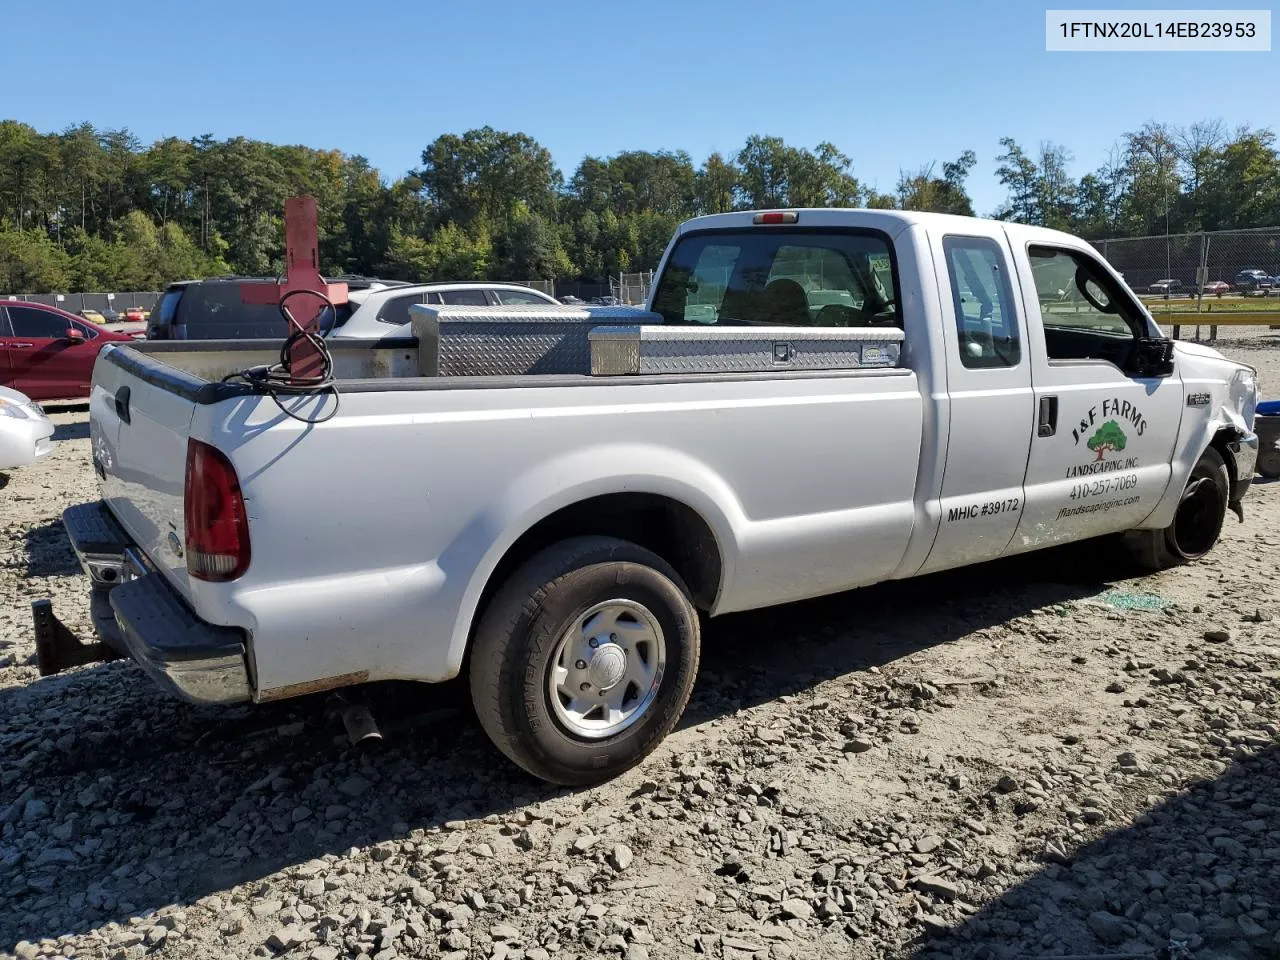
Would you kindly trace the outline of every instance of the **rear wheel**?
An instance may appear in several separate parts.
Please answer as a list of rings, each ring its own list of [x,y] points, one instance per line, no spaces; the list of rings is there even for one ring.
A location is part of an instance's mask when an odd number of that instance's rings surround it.
[[[470,676],[472,698],[482,726],[500,751],[532,775],[556,784],[578,786],[604,781],[641,762],[675,726],[687,703],[697,671],[700,640],[699,619],[687,588],[675,570],[657,555],[633,543],[611,537],[572,537],[545,549],[522,564],[498,590],[481,617],[473,643]]]
[[[1201,558],[1211,550],[1219,538],[1228,508],[1230,477],[1225,461],[1215,448],[1209,446],[1194,467],[1184,489],[1172,523],[1164,529],[1131,531],[1126,538],[1132,555],[1142,567],[1151,571],[1164,569]]]

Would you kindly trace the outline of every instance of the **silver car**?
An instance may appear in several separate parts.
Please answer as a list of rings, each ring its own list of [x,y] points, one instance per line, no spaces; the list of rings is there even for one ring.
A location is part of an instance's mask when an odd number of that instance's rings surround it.
[[[55,428],[40,406],[25,395],[9,388],[0,387],[0,470],[9,470],[29,465],[53,452],[52,439]]]

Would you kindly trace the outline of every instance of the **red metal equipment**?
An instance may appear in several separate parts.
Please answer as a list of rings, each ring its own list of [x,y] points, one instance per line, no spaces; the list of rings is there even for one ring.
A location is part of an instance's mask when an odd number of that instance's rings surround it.
[[[324,308],[331,305],[335,313],[338,307],[348,302],[348,287],[345,282],[327,283],[319,271],[317,211],[315,199],[309,196],[296,196],[285,200],[285,231],[286,249],[285,280],[283,284],[244,284],[241,289],[241,300],[247,304],[287,304],[285,308],[301,329],[319,337],[319,317]],[[321,375],[323,359],[315,343],[301,335],[289,346],[289,374],[293,383],[302,384]],[[286,321],[286,337],[296,335],[299,331]]]

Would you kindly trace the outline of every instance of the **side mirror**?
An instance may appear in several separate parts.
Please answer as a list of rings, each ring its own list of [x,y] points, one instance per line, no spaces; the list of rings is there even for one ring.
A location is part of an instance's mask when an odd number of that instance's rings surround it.
[[[1139,377],[1168,377],[1174,372],[1174,345],[1172,340],[1161,338],[1140,338],[1135,344],[1130,361],[1130,366],[1134,374]]]
[[[87,339],[82,331],[75,327],[68,327],[63,338],[67,341],[74,344],[83,342]]]

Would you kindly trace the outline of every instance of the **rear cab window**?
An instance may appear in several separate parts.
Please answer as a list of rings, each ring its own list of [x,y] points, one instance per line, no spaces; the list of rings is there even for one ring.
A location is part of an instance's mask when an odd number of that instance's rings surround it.
[[[879,231],[853,228],[765,228],[687,233],[677,242],[659,280],[652,307],[669,324],[768,325],[855,327],[903,327],[896,289],[891,241]]]

